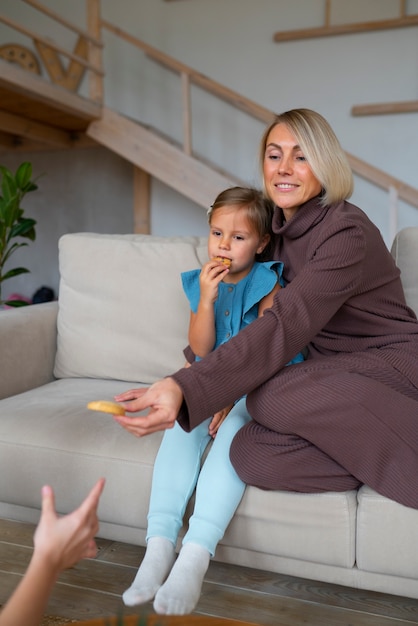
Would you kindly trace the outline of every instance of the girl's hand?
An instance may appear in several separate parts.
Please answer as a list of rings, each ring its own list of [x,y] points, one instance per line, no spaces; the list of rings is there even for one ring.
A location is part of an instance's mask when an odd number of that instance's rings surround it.
[[[220,262],[215,260],[211,260],[202,267],[199,280],[200,284],[200,300],[206,304],[213,304],[216,300],[218,296],[218,286],[228,272],[228,268]]]
[[[235,404],[232,404],[227,407],[215,413],[209,425],[209,433],[214,439],[217,432],[231,410]]]

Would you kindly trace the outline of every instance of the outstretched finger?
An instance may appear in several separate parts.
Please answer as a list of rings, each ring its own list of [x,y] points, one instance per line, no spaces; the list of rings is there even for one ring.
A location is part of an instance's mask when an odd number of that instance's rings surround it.
[[[93,487],[80,506],[78,511],[88,514],[92,513],[96,514],[99,502],[100,497],[103,491],[105,483],[105,478],[100,478]]]
[[[121,393],[114,396],[114,399],[118,402],[120,402],[134,400],[139,396],[144,394],[143,393],[148,389],[146,388],[142,388],[144,389],[131,389],[127,391]]]
[[[53,490],[51,486],[45,485],[42,489],[42,502],[41,506],[43,515],[53,516],[56,517],[55,502],[55,495]]]

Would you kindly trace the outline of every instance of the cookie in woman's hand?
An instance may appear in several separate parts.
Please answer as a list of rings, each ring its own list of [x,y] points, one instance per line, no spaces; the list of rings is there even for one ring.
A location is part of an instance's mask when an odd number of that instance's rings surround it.
[[[125,411],[124,407],[117,403],[109,401],[92,401],[87,404],[87,408],[91,410],[107,413],[115,415],[124,415]]]

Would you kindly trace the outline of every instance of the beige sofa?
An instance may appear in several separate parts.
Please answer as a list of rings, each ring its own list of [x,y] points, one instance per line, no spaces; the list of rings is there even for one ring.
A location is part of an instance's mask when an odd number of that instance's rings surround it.
[[[162,434],[139,439],[128,434],[107,415],[91,412],[85,408],[89,400],[112,399],[116,393],[134,386],[147,385],[183,366],[189,315],[188,306],[181,287],[179,272],[198,266],[206,257],[206,241],[199,238],[162,238],[140,235],[100,235],[87,233],[66,235],[60,239],[60,301],[0,312],[0,476],[0,516],[25,521],[38,520],[41,486],[47,482],[56,489],[58,510],[65,513],[77,505],[90,486],[102,475],[108,480],[100,505],[101,537],[143,544],[153,462]],[[314,494],[267,492],[249,486],[215,557],[219,560],[324,581],[418,598],[418,512],[386,499],[365,486],[357,492]],[[401,269],[408,301],[418,312],[418,228],[407,228],[399,234],[392,250]],[[417,477],[408,476],[404,479],[417,481]]]

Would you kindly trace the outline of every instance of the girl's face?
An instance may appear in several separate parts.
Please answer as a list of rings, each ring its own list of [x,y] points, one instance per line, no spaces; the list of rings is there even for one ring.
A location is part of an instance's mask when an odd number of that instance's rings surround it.
[[[222,257],[230,259],[231,263],[228,274],[224,277],[224,282],[236,283],[247,275],[251,270],[255,259],[255,255],[261,253],[269,241],[269,234],[261,238],[248,220],[245,207],[231,206],[226,205],[216,209],[211,217],[208,247],[209,258]]]
[[[321,192],[321,185],[313,173],[293,135],[284,124],[278,123],[270,132],[267,138],[263,167],[263,173],[266,192],[274,203],[282,209],[286,220],[290,219],[297,211],[301,205]]]

